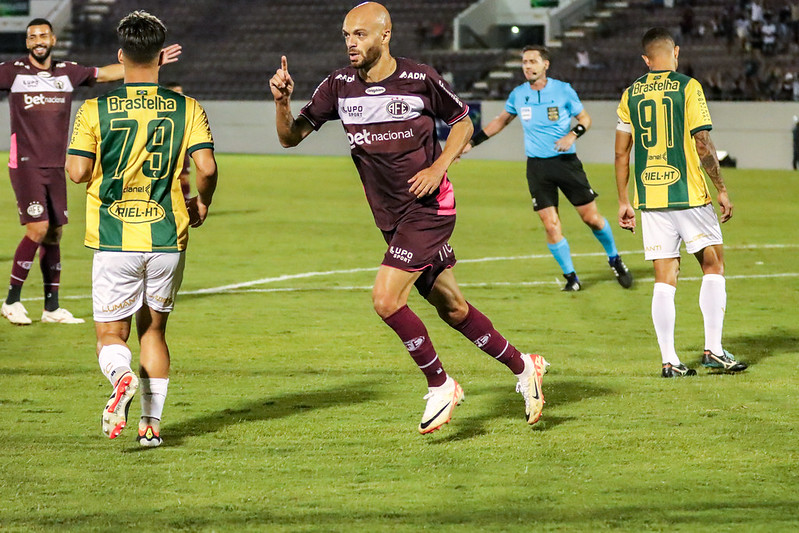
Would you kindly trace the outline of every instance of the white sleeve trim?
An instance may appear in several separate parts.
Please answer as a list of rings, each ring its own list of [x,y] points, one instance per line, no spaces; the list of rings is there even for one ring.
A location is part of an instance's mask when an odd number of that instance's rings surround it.
[[[619,131],[630,134],[632,134],[632,128],[630,123],[626,123],[624,122],[620,119],[618,119],[617,123],[616,130]]]

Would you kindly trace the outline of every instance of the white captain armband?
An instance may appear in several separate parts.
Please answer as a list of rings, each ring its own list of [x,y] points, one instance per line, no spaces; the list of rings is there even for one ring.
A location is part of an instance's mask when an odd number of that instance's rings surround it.
[[[620,119],[618,119],[616,129],[618,131],[630,134],[632,134],[632,128],[630,123],[626,123],[624,122]]]

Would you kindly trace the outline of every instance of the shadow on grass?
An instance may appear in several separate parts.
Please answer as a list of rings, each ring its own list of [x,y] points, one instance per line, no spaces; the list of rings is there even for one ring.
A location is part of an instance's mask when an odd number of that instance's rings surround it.
[[[756,364],[765,359],[781,353],[794,352],[799,348],[799,330],[790,330],[780,327],[776,327],[767,331],[752,335],[730,336],[724,339],[724,345],[740,360],[746,362],[751,366]]]
[[[373,389],[374,382],[353,382],[335,389],[297,392],[257,399],[237,406],[206,414],[174,424],[168,424],[165,429],[169,436],[164,442],[163,447],[180,446],[186,438],[217,432],[226,427],[245,422],[276,419],[320,409],[325,409],[342,405],[352,405],[375,400],[378,395]],[[125,451],[129,453],[138,452],[146,449],[137,447]]]
[[[487,401],[492,403],[481,415],[459,417],[457,408],[453,417],[458,417],[455,423],[455,432],[445,438],[432,442],[437,444],[468,439],[487,434],[486,424],[493,419],[516,419],[521,424],[527,424],[524,412],[524,402],[521,395],[515,394],[505,386],[497,386],[474,388],[471,397],[468,390],[466,401],[482,402]],[[557,408],[572,403],[613,393],[611,389],[597,386],[589,382],[576,380],[557,380],[544,377],[544,390],[546,401],[541,420],[531,427],[534,431],[547,431],[573,419],[573,417],[557,415]]]
[[[66,368],[60,363],[57,367],[55,362],[51,363],[47,363],[54,365],[47,368],[28,366],[8,367],[0,368],[0,376],[16,376],[20,375],[25,376],[85,376],[86,372],[86,367],[78,367]],[[29,361],[21,361],[20,364],[21,366]]]
[[[230,210],[232,209],[221,209],[219,210],[213,210],[208,213],[215,218],[223,216],[240,215],[259,213],[263,211],[259,209]]]
[[[611,269],[607,268],[607,273],[603,272],[591,272],[579,273],[580,277],[580,281],[584,289],[589,288],[599,283],[612,281],[615,285],[617,281]],[[636,280],[649,278],[653,277],[652,268],[644,266],[640,267],[631,267],[627,265],[629,270],[633,277],[634,283],[632,288],[637,288],[645,285],[639,285]],[[651,290],[651,284],[649,284],[649,290]]]
[[[655,530],[718,531],[722,522],[724,530],[796,531],[798,500],[790,497],[778,500],[753,499],[739,502],[709,501],[690,503],[683,502],[675,509],[645,504],[605,505],[573,502],[569,505],[536,502],[519,506],[519,499],[489,509],[482,505],[455,504],[431,512],[406,496],[393,494],[391,502],[368,500],[371,505],[347,505],[338,510],[330,510],[328,505],[292,505],[289,511],[279,502],[266,501],[252,502],[223,501],[213,505],[183,505],[164,511],[160,509],[147,509],[147,501],[141,504],[146,510],[149,527],[155,530],[202,530],[237,531],[242,530],[315,531],[417,531],[430,528],[430,523],[448,531],[453,526],[465,527],[467,531],[531,530],[531,526],[541,526],[545,529],[576,531],[609,530],[650,531]],[[141,524],[141,517],[133,513],[120,514],[116,509],[102,512],[68,513],[55,509],[53,513],[30,516],[13,516],[0,519],[0,526],[23,529],[40,528],[108,530],[135,528]]]

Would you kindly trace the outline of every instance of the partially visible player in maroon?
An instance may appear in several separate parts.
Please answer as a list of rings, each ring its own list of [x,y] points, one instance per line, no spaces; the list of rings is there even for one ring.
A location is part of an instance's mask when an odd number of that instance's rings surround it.
[[[2,315],[13,324],[26,325],[32,323],[21,301],[21,291],[38,250],[44,285],[45,299],[42,322],[63,323],[83,323],[84,319],[76,318],[66,309],[59,307],[58,294],[60,279],[60,242],[63,225],[67,224],[68,218],[64,165],[68,139],[72,95],[75,87],[123,79],[123,67],[118,63],[99,68],[82,66],[72,62],[52,60],[51,53],[56,41],[51,22],[38,17],[28,24],[26,35],[27,56],[0,64],[0,90],[9,90],[11,141],[9,161],[9,174],[16,197],[21,224],[26,225],[26,232],[14,255],[8,295],[2,306]],[[164,48],[162,63],[175,62],[182,49],[178,44]]]
[[[185,200],[188,201],[191,196],[190,174],[191,170],[191,156],[187,153],[184,158],[182,170],[179,176],[182,191]],[[169,81],[161,84],[162,86],[181,94],[183,94],[183,89],[181,84],[176,81]]]
[[[373,288],[373,305],[379,316],[396,332],[429,382],[426,407],[418,430],[429,434],[450,420],[454,408],[464,396],[461,386],[445,372],[423,323],[406,304],[412,286],[436,308],[440,317],[487,353],[506,365],[518,378],[517,390],[524,395],[528,423],[539,420],[543,404],[542,380],[546,363],[540,355],[522,354],[495,329],[489,319],[465,300],[451,270],[455,263],[454,253],[448,242],[455,225],[455,203],[452,185],[446,173],[474,132],[466,106],[433,68],[390,55],[391,19],[383,5],[367,1],[353,8],[344,19],[343,33],[351,66],[334,72],[321,83],[296,120],[290,109],[290,97],[294,88],[285,57],[269,84],[276,104],[276,128],[283,147],[295,146],[327,121],[340,119],[345,129],[355,163],[376,222],[388,245]],[[443,150],[436,135],[435,118],[443,120],[452,128]]]

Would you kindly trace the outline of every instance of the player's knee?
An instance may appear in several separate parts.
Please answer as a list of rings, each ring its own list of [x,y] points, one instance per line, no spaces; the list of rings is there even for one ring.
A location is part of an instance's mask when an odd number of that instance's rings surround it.
[[[51,245],[56,245],[60,243],[61,235],[61,231],[48,231],[45,235],[41,242],[42,244]]]
[[[593,213],[591,214],[587,214],[582,217],[583,222],[587,225],[593,230],[598,231],[603,229],[605,224],[604,218],[598,213]]]
[[[705,265],[702,265],[703,274],[708,275],[714,274],[723,276],[725,274],[724,263],[720,261]]]
[[[381,318],[386,319],[398,311],[404,304],[397,299],[396,296],[390,294],[374,292],[373,295],[373,306],[375,311]]]
[[[40,244],[45,241],[48,234],[48,226],[39,224],[29,224],[26,228],[26,237],[31,240],[35,242]]]
[[[545,231],[549,242],[559,242],[563,237],[562,231],[561,227],[559,223],[553,224],[545,224]]]
[[[46,234],[43,241],[47,244],[57,244],[60,242],[63,230],[62,226],[48,226]]]
[[[144,328],[138,334],[140,341],[166,342],[166,324],[158,325],[151,322]],[[140,328],[137,324],[137,330]]]
[[[722,250],[720,246],[709,246],[700,252],[697,256],[704,274],[713,274],[724,275],[725,268]]]
[[[547,232],[554,231],[560,231],[561,224],[558,214],[553,214],[555,215],[549,216],[549,215],[541,217],[544,227]]]

